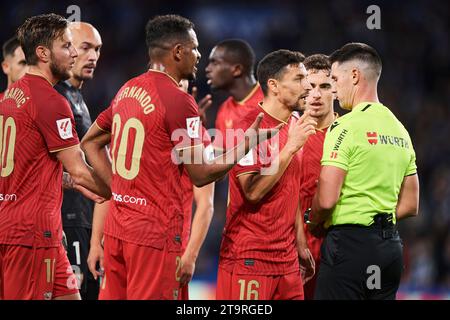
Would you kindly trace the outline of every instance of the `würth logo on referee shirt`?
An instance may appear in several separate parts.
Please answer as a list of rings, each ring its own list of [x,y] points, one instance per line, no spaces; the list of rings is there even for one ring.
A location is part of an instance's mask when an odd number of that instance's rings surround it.
[[[59,136],[63,139],[68,139],[73,137],[72,128],[72,124],[70,118],[64,118],[66,119],[61,119],[56,121],[56,123],[58,130]]]
[[[368,132],[366,133],[368,141],[371,145],[376,145],[378,142],[378,137],[377,132]]]

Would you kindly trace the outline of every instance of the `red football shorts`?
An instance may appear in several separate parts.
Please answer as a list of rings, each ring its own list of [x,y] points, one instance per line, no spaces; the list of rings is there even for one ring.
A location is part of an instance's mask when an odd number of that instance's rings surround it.
[[[304,300],[303,286],[300,271],[284,275],[268,276],[240,274],[237,271],[229,272],[224,269],[219,267],[218,274],[216,297],[217,300]]]
[[[58,247],[48,248],[40,248],[28,247],[17,245],[8,245],[0,244],[0,300],[49,300],[54,298],[78,293],[78,283],[62,244]]]
[[[124,241],[116,238],[104,235],[104,276],[101,281],[99,300],[179,300],[179,273],[181,266],[180,252],[170,252],[165,247],[162,250],[147,246],[142,246]]]

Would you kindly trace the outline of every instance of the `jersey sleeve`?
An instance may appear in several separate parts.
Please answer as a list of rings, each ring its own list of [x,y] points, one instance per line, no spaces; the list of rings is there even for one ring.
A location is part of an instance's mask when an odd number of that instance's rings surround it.
[[[277,164],[273,161],[278,158],[278,148],[274,149],[272,147],[273,141],[272,140],[268,141],[265,141],[261,143],[246,154],[237,164],[234,169],[234,173],[236,177],[245,174],[255,173],[262,174],[271,174],[270,168],[275,168],[272,166]]]
[[[350,163],[351,156],[353,151],[352,138],[352,129],[348,123],[344,122],[342,123],[337,120],[330,126],[325,137],[323,149],[323,154],[321,162],[322,166],[328,165],[337,167],[347,171]]]
[[[261,161],[259,161],[258,153],[258,149],[259,148],[255,147],[246,154],[238,163],[234,168],[233,171],[234,171],[234,175],[237,177],[241,175],[255,173],[260,173],[263,166],[262,167]]]
[[[103,131],[110,132],[111,132],[112,122],[112,107],[110,106],[102,112],[100,113],[95,122],[98,128]]]
[[[76,131],[74,117],[68,102],[64,97],[58,94],[59,95],[51,95],[45,102],[45,108],[40,108],[36,113],[35,118],[35,122],[43,137],[47,146],[48,152],[57,152],[76,145],[80,143]]]
[[[202,145],[202,135],[204,129],[198,114],[198,107],[193,97],[188,94],[176,92],[171,99],[166,99],[162,102],[166,105],[165,122],[166,128],[173,144],[176,150],[180,150],[199,145]]]
[[[410,161],[406,171],[405,176],[413,175],[417,173],[416,157],[414,149],[412,145],[411,139],[409,139],[410,147]]]

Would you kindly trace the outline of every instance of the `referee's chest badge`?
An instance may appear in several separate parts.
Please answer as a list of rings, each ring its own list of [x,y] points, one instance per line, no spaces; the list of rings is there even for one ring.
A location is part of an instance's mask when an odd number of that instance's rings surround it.
[[[367,132],[366,134],[368,141],[371,145],[376,145],[378,142],[378,137],[377,132]]]

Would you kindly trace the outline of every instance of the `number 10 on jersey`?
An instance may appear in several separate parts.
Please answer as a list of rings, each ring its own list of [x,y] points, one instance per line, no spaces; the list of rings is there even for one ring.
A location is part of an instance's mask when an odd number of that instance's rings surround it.
[[[112,170],[113,174],[117,174],[123,178],[128,180],[132,180],[138,175],[140,167],[140,162],[142,154],[145,135],[145,130],[141,121],[136,118],[129,118],[125,123],[121,132],[122,125],[122,121],[119,114],[115,114],[113,118],[112,129],[113,138],[112,153]],[[131,130],[135,131],[135,137],[133,145],[131,147],[131,162],[128,169],[126,163],[127,154],[129,141]]]
[[[0,115],[0,163],[1,177],[7,177],[13,172],[14,166],[14,153],[16,137],[16,125],[14,119],[11,117],[6,118],[5,120],[3,115]]]

